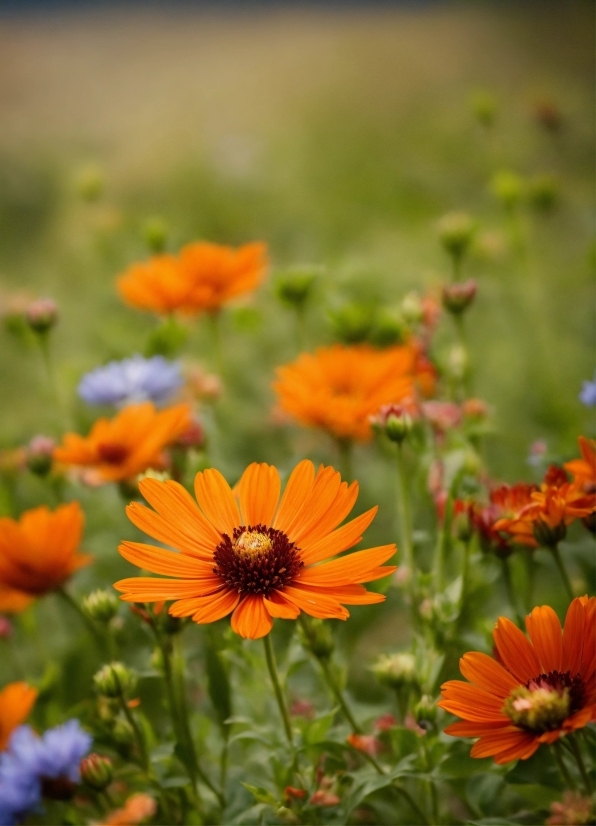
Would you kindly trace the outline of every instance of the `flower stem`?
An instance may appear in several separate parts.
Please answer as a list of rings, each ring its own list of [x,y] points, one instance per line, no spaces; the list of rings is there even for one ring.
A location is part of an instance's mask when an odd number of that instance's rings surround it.
[[[412,541],[411,511],[410,507],[409,492],[406,477],[402,445],[398,443],[396,456],[397,458],[398,515],[400,528],[400,538],[403,555],[404,563],[412,575],[409,581],[413,581],[413,571],[414,565]]]
[[[565,739],[567,742],[577,764],[584,786],[586,795],[591,796],[593,789],[592,779],[587,771],[579,745],[574,736],[573,735]]]
[[[127,703],[123,694],[120,694],[119,701],[123,712],[134,733],[139,751],[140,761],[142,767],[145,773],[149,776],[151,775],[149,758],[146,746],[145,738],[139,725]]]
[[[392,783],[392,787],[402,795],[412,810],[417,816],[420,821],[420,823],[426,826],[428,822],[427,818],[408,792],[401,786],[396,783]]]
[[[288,712],[283,695],[270,636],[268,633],[263,639],[265,651],[266,661],[273,686],[275,695],[284,726],[284,730],[289,744],[293,746],[293,736]]]
[[[574,791],[576,789],[576,785],[565,764],[561,743],[557,740],[553,745],[553,752],[561,774],[569,789]]]
[[[350,439],[346,439],[338,438],[337,441],[340,457],[340,470],[342,478],[349,483],[353,480],[352,462],[352,443]]]
[[[219,375],[223,377],[223,370],[224,364],[223,360],[221,334],[220,313],[221,312],[217,311],[210,314],[209,316],[211,327],[211,331],[214,359],[216,368]]]
[[[64,587],[58,587],[57,592],[61,597],[61,598],[75,610],[87,628],[91,633],[99,644],[105,650],[107,646],[107,638],[103,636],[98,628],[88,615],[84,611],[77,601],[68,593]]]
[[[573,600],[574,596],[573,591],[569,577],[560,555],[558,544],[554,544],[548,548],[552,554],[560,574],[562,580],[570,600]]]
[[[436,550],[434,566],[434,578],[435,592],[440,593],[443,587],[444,565],[446,553],[450,543],[450,539],[453,511],[453,497],[450,491],[446,502],[443,525],[439,535]]]
[[[522,630],[524,626],[524,618],[522,612],[520,611],[518,602],[511,576],[511,571],[508,557],[502,557],[501,560],[502,563],[503,577],[509,602],[514,612],[516,620],[516,623]]]

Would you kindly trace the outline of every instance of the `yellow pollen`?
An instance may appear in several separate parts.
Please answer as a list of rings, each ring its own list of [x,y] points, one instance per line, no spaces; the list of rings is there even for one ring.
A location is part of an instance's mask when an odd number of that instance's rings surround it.
[[[253,557],[259,555],[268,553],[272,548],[272,544],[271,540],[267,535],[254,531],[246,531],[236,540],[233,547],[236,554],[243,556]]]

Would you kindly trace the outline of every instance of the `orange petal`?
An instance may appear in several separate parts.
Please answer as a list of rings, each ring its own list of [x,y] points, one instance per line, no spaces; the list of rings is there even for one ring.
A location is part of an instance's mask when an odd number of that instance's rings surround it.
[[[149,602],[165,600],[178,600],[184,598],[202,596],[213,592],[222,587],[222,582],[220,578],[212,575],[208,578],[198,580],[178,579],[167,579],[155,577],[134,577],[121,580],[114,584],[114,588],[123,593],[122,600],[135,602]]]
[[[505,617],[499,617],[493,633],[493,637],[500,656],[506,667],[521,683],[525,683],[542,673],[540,661],[528,639],[521,630]]]
[[[509,753],[512,749],[516,754],[519,750],[520,757],[523,752],[524,753],[528,745],[534,742],[536,738],[532,735],[524,732],[519,729],[491,732],[483,735],[479,741],[472,746],[471,757],[481,758],[493,756],[500,753]],[[509,760],[518,759],[515,757],[509,757]]]
[[[296,619],[300,613],[300,609],[295,605],[285,600],[279,592],[272,592],[269,598],[263,598],[264,604],[270,615],[275,618],[288,619]]]
[[[125,541],[118,548],[119,553],[128,561],[139,566],[139,567],[157,574],[171,575],[182,578],[195,579],[211,575],[213,566],[208,563],[201,561],[187,555],[180,554],[153,546],[140,543]]]
[[[310,460],[303,460],[293,470],[286,485],[277,514],[272,526],[287,533],[291,522],[302,507],[309,495],[313,485],[315,476],[314,465]]]
[[[306,545],[302,548],[301,555],[305,565],[310,565],[335,555],[355,545],[362,539],[362,535],[374,518],[378,510],[377,505],[368,511],[310,545]]]
[[[24,682],[15,682],[7,685],[0,691],[0,752],[7,747],[12,731],[27,718],[38,696],[38,691]]]
[[[30,605],[35,598],[25,592],[4,586],[0,583],[0,613],[11,614],[16,614],[21,612]]]
[[[352,553],[330,562],[324,563],[320,565],[301,570],[295,580],[305,584],[326,585],[342,585],[368,581],[367,573],[376,568],[395,554],[396,546],[392,544]]]
[[[341,482],[334,499],[328,507],[320,513],[317,519],[312,521],[307,529],[296,525],[297,533],[294,540],[299,546],[306,546],[321,537],[327,535],[332,531],[346,518],[353,508],[358,496],[359,488],[358,484],[355,480],[350,486],[345,482]],[[316,480],[312,493],[316,493]]]
[[[535,651],[539,658],[542,666],[542,672],[547,673],[555,670],[560,671],[562,660],[562,633],[560,621],[551,606],[540,606],[534,608],[526,618],[526,627]]]
[[[248,595],[237,606],[231,618],[231,627],[239,636],[249,639],[259,639],[267,635],[270,631],[273,625],[271,617],[264,604],[263,596],[258,595]]]
[[[206,596],[179,600],[171,605],[169,611],[170,615],[178,617],[191,616],[194,622],[201,624],[214,622],[228,615],[238,604],[239,596],[235,590],[223,589]]]
[[[585,620],[584,607],[580,598],[575,598],[570,604],[566,615],[563,632],[562,661],[561,669],[563,672],[570,671],[573,676],[579,672],[581,665],[584,642],[584,634]]]
[[[459,664],[462,675],[471,682],[496,696],[504,699],[510,694],[512,690],[518,687],[519,683],[506,669],[490,656],[480,652],[467,652],[460,660]]]
[[[510,720],[505,719],[486,723],[463,721],[459,721],[448,726],[443,731],[451,736],[468,737],[479,737],[489,732],[494,732],[498,730],[514,730]]]
[[[214,527],[221,533],[225,533],[232,537],[234,529],[241,524],[240,515],[235,498],[229,485],[221,473],[213,467],[197,474],[195,478],[195,493],[199,504],[204,514]]]
[[[278,505],[281,485],[279,474],[276,468],[265,463],[261,464],[252,463],[244,472],[238,484],[238,491],[243,521],[246,526],[253,526],[261,524],[268,526],[272,523]]]
[[[291,522],[286,532],[288,536],[296,545],[301,546],[303,537],[305,541],[310,534],[312,538],[312,530],[328,514],[336,499],[342,485],[340,474],[331,467],[321,467],[317,473],[310,494]],[[329,532],[338,525],[340,520],[338,520],[326,531]],[[347,485],[343,483],[345,489]]]
[[[325,619],[333,618],[345,620],[349,617],[349,613],[336,599],[332,598],[318,590],[308,590],[302,587],[285,586],[282,593],[284,597],[310,616]]]
[[[438,706],[467,721],[492,722],[507,719],[502,712],[503,700],[479,687],[460,681],[449,681],[441,686],[442,699],[438,702]]]

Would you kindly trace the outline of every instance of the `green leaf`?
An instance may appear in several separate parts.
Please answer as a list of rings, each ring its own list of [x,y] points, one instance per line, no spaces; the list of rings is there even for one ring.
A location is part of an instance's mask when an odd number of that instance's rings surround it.
[[[474,776],[468,781],[466,789],[467,799],[472,809],[480,814],[486,814],[490,815],[495,813],[495,802],[505,783],[502,777],[497,774],[485,772]]]
[[[530,758],[526,760],[519,760],[514,768],[505,775],[506,783],[519,784],[539,785],[559,789],[563,788],[562,782],[556,762],[548,749],[540,749]]]

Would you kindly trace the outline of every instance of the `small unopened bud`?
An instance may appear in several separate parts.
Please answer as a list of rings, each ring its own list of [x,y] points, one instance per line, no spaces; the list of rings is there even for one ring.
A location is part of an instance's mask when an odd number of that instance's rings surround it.
[[[374,312],[370,307],[359,304],[348,304],[338,310],[330,312],[329,314],[336,337],[345,344],[355,344],[364,342],[368,339],[373,328],[374,316]]]
[[[331,631],[328,625],[323,620],[317,619],[310,619],[307,631],[305,631],[300,627],[303,643],[310,652],[319,659],[328,659],[331,655],[335,646]]]
[[[146,243],[152,253],[157,254],[161,253],[165,248],[168,235],[168,228],[166,222],[159,218],[152,218],[146,222],[142,232]]]
[[[133,672],[120,662],[114,662],[104,665],[94,676],[94,681],[96,688],[100,694],[112,698],[123,697],[132,692],[136,684],[136,678]]]
[[[378,314],[373,326],[370,336],[371,343],[378,347],[384,348],[402,343],[406,337],[406,326],[403,318],[399,315],[386,311]]]
[[[528,195],[530,204],[538,210],[545,212],[549,211],[555,206],[559,196],[559,188],[557,180],[553,176],[547,175],[538,175],[529,182]]]
[[[491,93],[484,91],[475,93],[470,101],[473,114],[482,125],[489,128],[494,123],[497,113],[498,106],[495,98]]]
[[[445,285],[442,292],[442,302],[445,309],[455,315],[463,313],[472,303],[475,297],[477,291],[477,287],[476,283],[472,278],[464,282],[461,282]]]
[[[418,684],[417,670],[415,657],[409,653],[405,652],[386,655],[381,655],[372,668],[373,673],[379,682],[393,689],[398,689],[404,686],[412,686]]]
[[[111,730],[111,734],[116,743],[122,746],[129,746],[135,741],[135,734],[130,724],[125,720],[121,718],[116,718]]]
[[[465,418],[469,419],[480,420],[487,418],[490,413],[490,408],[486,402],[477,398],[471,398],[464,401],[462,405],[462,412]]]
[[[355,749],[374,757],[376,755],[382,750],[383,746],[382,742],[373,735],[364,735],[356,733],[352,733],[347,738],[347,742]]]
[[[510,210],[517,206],[522,199],[524,194],[524,184],[521,178],[516,174],[507,170],[503,170],[495,174],[491,183],[491,189],[493,193],[506,209]]]
[[[278,274],[275,285],[276,292],[279,299],[288,306],[297,308],[301,308],[305,305],[312,293],[316,281],[320,271],[316,268],[310,268],[302,267],[283,272]]]
[[[537,519],[533,524],[533,536],[539,546],[550,548],[555,546],[566,537],[567,530],[564,520],[556,525],[551,527],[548,523],[541,519]]]
[[[275,815],[278,820],[285,824],[289,824],[292,826],[300,824],[300,820],[295,812],[286,806],[281,806],[276,810]]]
[[[93,619],[104,624],[108,624],[117,614],[120,603],[116,595],[109,591],[102,589],[98,589],[83,599],[83,607],[87,614]]]
[[[29,304],[25,312],[25,317],[30,329],[39,334],[45,334],[58,323],[58,309],[55,301],[49,298],[40,298]]]
[[[184,449],[199,448],[205,444],[205,432],[202,424],[197,418],[193,418],[187,430],[177,438],[175,445]]]
[[[418,417],[418,409],[414,399],[406,399],[403,403],[385,405],[381,407],[377,414],[370,419],[372,426],[385,433],[390,440],[399,444],[404,440],[411,431],[413,426],[413,420]]]
[[[81,778],[86,785],[97,791],[103,791],[111,783],[113,776],[113,768],[111,760],[108,757],[93,753],[82,759],[79,766]]]
[[[423,695],[420,700],[415,706],[413,711],[415,719],[418,725],[427,730],[433,726],[436,720],[437,714],[437,707],[435,701],[427,695]]]
[[[45,477],[51,470],[53,462],[53,452],[56,446],[55,441],[49,437],[40,435],[33,438],[29,443],[26,450],[27,460],[27,466],[32,473],[41,477]]]
[[[444,216],[439,223],[439,237],[442,244],[448,254],[459,260],[465,255],[469,248],[475,233],[475,224],[471,217],[466,213],[460,212],[453,212]]]
[[[77,178],[76,185],[77,190],[80,197],[87,201],[91,202],[97,200],[101,195],[104,188],[104,178],[100,169],[94,166],[90,166],[81,170]]]
[[[402,299],[401,306],[401,312],[405,320],[411,324],[415,324],[423,322],[425,315],[425,310],[423,301],[416,292],[410,292]]]
[[[447,362],[447,367],[450,375],[457,380],[462,380],[468,371],[469,363],[469,358],[468,353],[465,347],[459,344],[455,344],[449,350]]]
[[[285,797],[290,800],[295,799],[299,800],[303,799],[307,796],[307,792],[305,789],[289,786],[287,786],[284,791]]]

